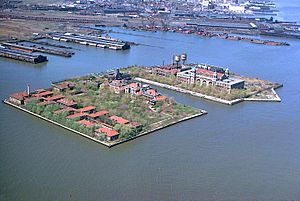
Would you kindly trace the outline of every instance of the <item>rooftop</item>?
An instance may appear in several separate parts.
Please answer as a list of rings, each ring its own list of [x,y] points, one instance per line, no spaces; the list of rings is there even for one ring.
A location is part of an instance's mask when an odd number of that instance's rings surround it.
[[[106,136],[111,137],[118,135],[120,134],[116,131],[115,130],[102,127],[102,128],[97,129],[96,132],[103,133],[107,134],[106,135]]]
[[[63,82],[65,83],[62,83],[55,85],[56,88],[61,89],[65,89],[71,87],[75,86],[74,85],[73,83]]]
[[[115,115],[108,118],[120,124],[125,124],[129,123],[129,121],[121,117],[115,116]]]
[[[95,123],[92,122],[87,120],[81,120],[77,122],[87,127],[93,126]]]
[[[18,93],[14,93],[9,96],[18,100],[25,100],[23,99],[29,95],[25,92],[16,92]]]
[[[53,92],[48,91],[44,91],[40,92],[36,91],[38,92],[32,95],[34,96],[39,97],[49,96],[53,94]]]
[[[147,90],[147,93],[153,96],[156,96],[157,94],[156,90],[152,89],[148,89],[150,90]]]
[[[93,118],[105,115],[109,113],[107,110],[101,110],[103,111],[99,111],[95,113],[94,113],[88,115]]]
[[[61,99],[57,101],[57,102],[70,107],[71,106],[73,106],[77,104],[77,103],[72,100],[70,100],[63,98],[65,99]]]
[[[156,101],[165,101],[167,97],[165,96],[157,96],[153,99]]]
[[[134,127],[135,128],[140,126],[142,125],[138,122],[131,122],[130,125],[130,127]]]
[[[43,98],[47,101],[56,101],[65,97],[62,95],[56,95],[51,97],[45,98]]]
[[[80,113],[86,112],[96,109],[96,107],[92,106],[89,106],[82,108],[78,110]]]

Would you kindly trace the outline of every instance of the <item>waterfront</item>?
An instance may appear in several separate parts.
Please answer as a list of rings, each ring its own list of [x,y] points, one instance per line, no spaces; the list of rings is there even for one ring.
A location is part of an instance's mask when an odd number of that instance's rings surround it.
[[[285,84],[278,92],[282,103],[266,103],[244,102],[234,106],[228,106],[203,100],[190,96],[162,89],[160,91],[182,103],[207,110],[209,115],[176,125],[113,148],[108,149],[65,130],[3,104],[0,107],[0,164],[0,200],[38,200],[42,198],[50,200],[205,200],[251,200],[299,199],[300,195],[299,185],[300,177],[299,171],[300,165],[300,137],[298,133],[300,129],[300,102],[299,97],[300,75],[299,66],[300,40],[287,40],[292,46],[272,47],[219,39],[201,39],[195,36],[167,33],[136,32],[121,30],[130,34],[110,34],[114,37],[143,44],[121,52],[68,44],[74,47],[76,52],[72,58],[66,58],[49,55],[49,63],[34,65],[4,59],[0,60],[1,99],[5,98],[13,91],[25,90],[26,84],[30,83],[32,88],[48,87],[52,81],[133,64],[142,65],[156,65],[171,57],[172,53],[180,53],[186,51],[190,62],[204,62],[226,67],[242,75],[260,78]]]

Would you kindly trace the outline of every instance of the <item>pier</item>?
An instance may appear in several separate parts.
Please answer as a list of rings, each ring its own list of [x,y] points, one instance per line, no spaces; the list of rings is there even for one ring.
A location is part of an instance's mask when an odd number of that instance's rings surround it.
[[[85,35],[65,34],[53,33],[55,34],[50,34],[49,37],[50,38],[54,40],[66,42],[72,42],[84,45],[87,45],[96,47],[107,48],[117,50],[123,50],[128,49],[131,47],[130,46],[127,42],[121,41],[115,39],[104,37],[89,36]]]
[[[38,41],[36,39],[32,40],[24,41],[25,42],[30,42],[30,43],[42,45],[55,47],[57,48],[72,49],[72,47],[61,45],[51,43],[42,41]]]
[[[59,56],[70,57],[75,53],[68,51],[62,50],[55,48],[50,48],[42,46],[38,47],[39,46],[29,46],[16,44],[4,42],[3,41],[2,45],[9,48],[14,50],[18,50],[31,53],[34,52],[38,52],[50,54],[56,55]]]
[[[28,62],[36,64],[36,63],[40,63],[48,61],[46,56],[40,55],[34,55],[30,53],[20,52],[22,51],[13,50],[6,48],[0,48],[0,56],[7,58],[13,59],[21,61]]]

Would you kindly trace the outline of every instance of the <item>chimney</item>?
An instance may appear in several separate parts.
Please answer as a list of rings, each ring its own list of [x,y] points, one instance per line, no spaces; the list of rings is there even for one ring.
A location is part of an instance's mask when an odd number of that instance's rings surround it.
[[[175,57],[173,53],[172,58],[172,65],[176,64],[175,63]]]
[[[29,97],[30,93],[30,86],[31,85],[27,84],[27,94]]]

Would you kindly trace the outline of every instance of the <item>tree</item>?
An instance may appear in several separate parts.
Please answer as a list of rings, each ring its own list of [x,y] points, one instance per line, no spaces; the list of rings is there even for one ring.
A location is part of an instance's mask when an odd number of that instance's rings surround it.
[[[116,124],[113,128],[115,130],[117,130],[120,134],[120,138],[126,138],[130,137],[133,133],[132,129],[129,127],[125,125],[120,124]]]

